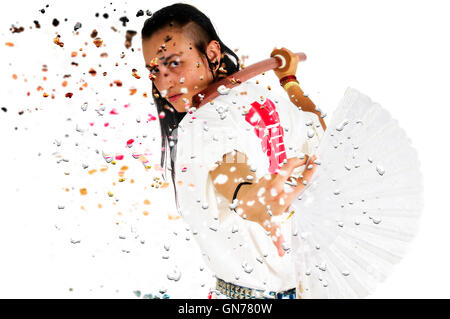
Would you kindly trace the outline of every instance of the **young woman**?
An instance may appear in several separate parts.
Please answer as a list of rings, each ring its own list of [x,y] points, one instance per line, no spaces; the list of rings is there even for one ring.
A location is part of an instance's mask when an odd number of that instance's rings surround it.
[[[170,168],[175,189],[177,209],[190,226],[207,262],[218,279],[214,297],[243,298],[292,298],[301,296],[301,289],[295,281],[294,267],[290,258],[289,239],[292,233],[289,207],[294,199],[302,192],[316,169],[315,156],[310,157],[310,164],[305,168],[308,158],[307,154],[312,154],[323,131],[320,125],[315,123],[315,114],[297,110],[290,102],[269,95],[269,91],[250,80],[230,90],[223,90],[222,95],[211,102],[197,108],[192,107],[193,98],[212,83],[240,70],[239,57],[221,41],[208,17],[194,7],[186,4],[175,4],[158,10],[146,21],[142,30],[142,45],[145,62],[153,82],[153,96],[159,113],[162,139],[162,152],[161,165],[166,167],[170,150]],[[314,112],[314,104],[305,96],[296,82],[284,87],[295,102]],[[293,63],[286,72],[275,72],[280,79],[295,74],[297,61],[292,53]],[[289,177],[295,173],[302,173],[298,179]],[[308,125],[314,134],[307,134]]]

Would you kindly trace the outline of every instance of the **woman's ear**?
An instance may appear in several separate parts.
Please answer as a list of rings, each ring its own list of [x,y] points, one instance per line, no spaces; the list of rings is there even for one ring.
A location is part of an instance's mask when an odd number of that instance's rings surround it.
[[[210,61],[215,64],[219,65],[221,56],[221,50],[220,45],[217,40],[213,40],[207,45],[206,50],[206,54]]]

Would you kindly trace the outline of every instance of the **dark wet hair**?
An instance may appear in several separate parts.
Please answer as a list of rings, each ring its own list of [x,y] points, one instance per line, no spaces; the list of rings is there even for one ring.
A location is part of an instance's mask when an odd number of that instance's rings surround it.
[[[240,69],[240,62],[238,56],[227,46],[220,39],[210,19],[203,13],[195,7],[191,5],[178,3],[165,7],[153,13],[151,17],[146,20],[142,29],[141,34],[142,40],[148,39],[157,31],[165,27],[170,26],[181,28],[185,27],[189,37],[194,41],[194,45],[199,52],[205,55],[215,82],[222,77],[227,76],[236,72]],[[178,125],[186,113],[180,113],[175,110],[169,101],[161,97],[160,93],[153,82],[152,87],[152,94],[158,113],[164,112],[165,116],[159,118],[161,133],[161,165],[164,169],[164,179],[167,180],[167,173],[168,165],[167,164],[168,148],[170,152],[170,167],[172,180],[174,187],[177,209],[179,209],[175,182],[175,169],[177,136],[173,134]],[[225,71],[215,77],[213,70],[215,67],[206,55],[206,47],[212,40],[216,40],[220,45],[222,55],[221,60],[221,69]]]

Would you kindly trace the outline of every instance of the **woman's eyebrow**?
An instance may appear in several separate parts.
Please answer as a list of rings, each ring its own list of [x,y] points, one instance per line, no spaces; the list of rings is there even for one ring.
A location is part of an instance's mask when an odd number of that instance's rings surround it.
[[[170,59],[175,56],[180,56],[180,55],[179,53],[176,53],[172,54],[166,58],[165,57],[161,58],[161,60],[166,61]]]
[[[175,56],[180,56],[183,54],[181,53],[174,53],[167,57],[158,58],[160,61],[161,59],[163,63],[168,60]],[[147,64],[144,66],[147,68],[151,68],[151,66]]]

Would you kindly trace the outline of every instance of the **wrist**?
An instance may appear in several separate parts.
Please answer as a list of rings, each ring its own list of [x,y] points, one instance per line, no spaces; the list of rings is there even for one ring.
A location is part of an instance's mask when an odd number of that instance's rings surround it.
[[[295,75],[287,75],[281,78],[280,79],[280,84],[283,88],[283,89],[287,91],[291,86],[295,85],[299,86],[299,83]]]
[[[296,74],[284,74],[279,77],[280,84],[286,83],[286,82],[294,80],[297,81],[297,79],[295,75]]]

